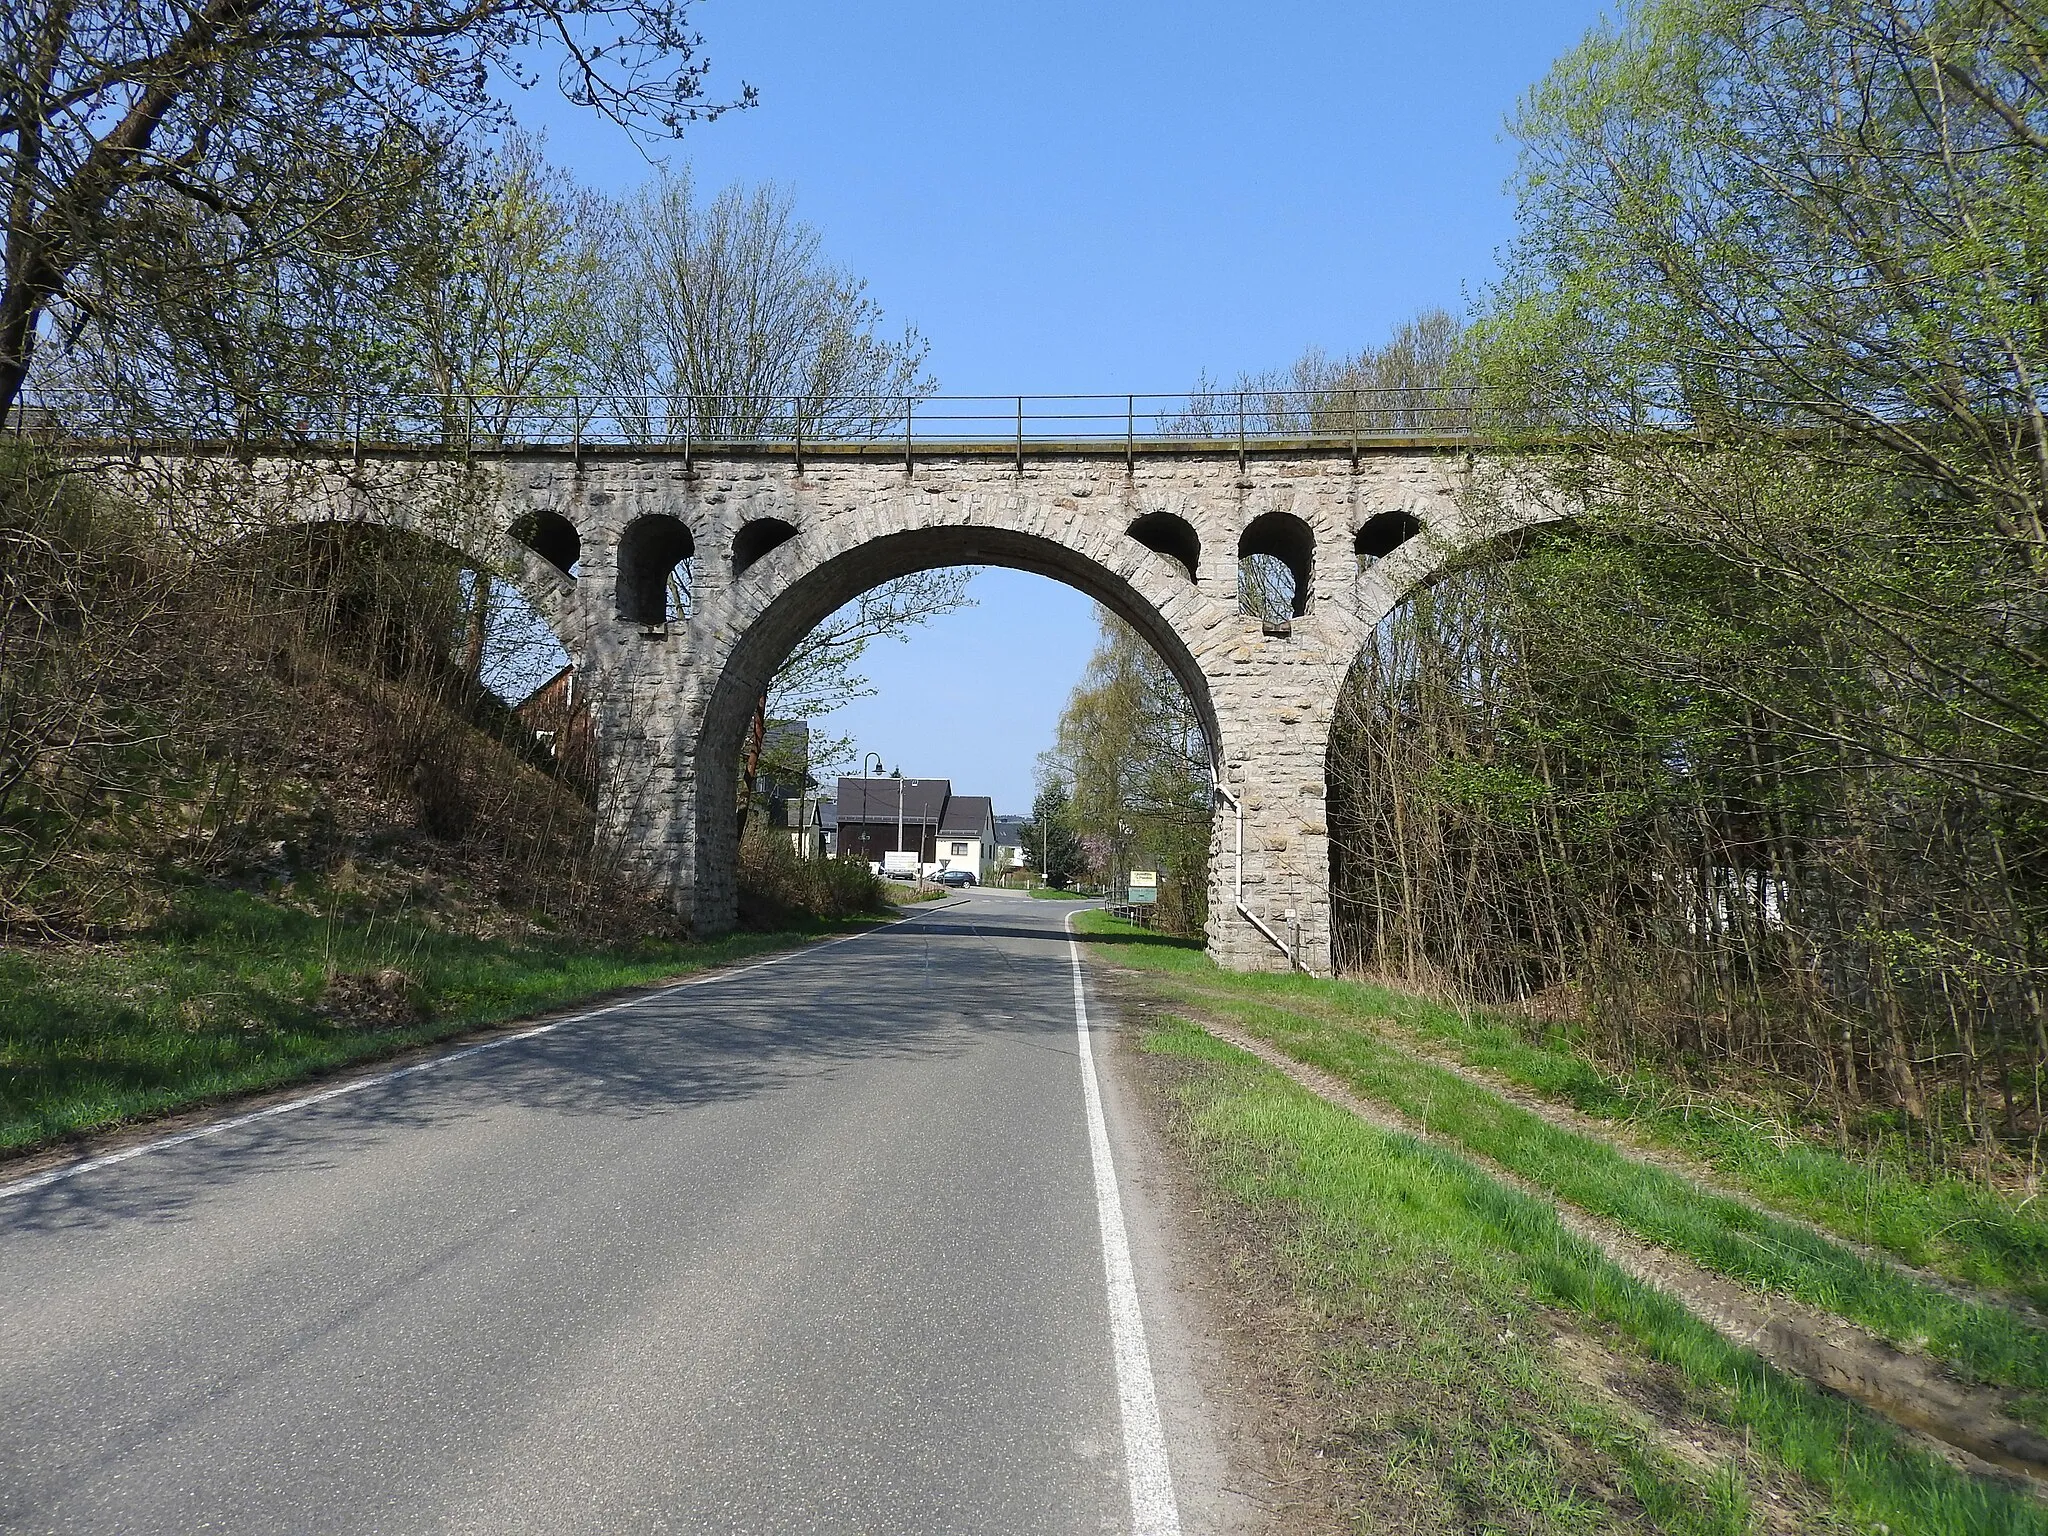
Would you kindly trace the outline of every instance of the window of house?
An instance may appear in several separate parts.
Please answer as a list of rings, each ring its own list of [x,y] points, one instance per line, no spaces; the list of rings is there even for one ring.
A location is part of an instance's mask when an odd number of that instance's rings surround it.
[[[965,856],[969,850],[969,844],[963,841],[956,841],[951,843],[950,852],[952,856]]]

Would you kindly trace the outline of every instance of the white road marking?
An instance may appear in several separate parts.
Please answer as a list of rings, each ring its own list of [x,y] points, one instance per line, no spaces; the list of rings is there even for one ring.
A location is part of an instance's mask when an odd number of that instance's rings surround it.
[[[1082,1079],[1100,1222],[1112,1340],[1126,1456],[1134,1536],[1179,1536],[1180,1527],[1142,1319],[1093,1056],[1080,951],[1071,929],[1071,910],[1062,921],[1068,938]]]
[[[59,1166],[0,1186],[0,1200],[22,1195],[86,1173],[345,1097],[360,1091],[436,1069],[465,1058],[552,1033],[557,1030],[661,999],[688,988],[725,981],[922,918],[928,914],[919,911],[873,928],[814,944],[806,945],[737,969],[721,970],[599,1008],[455,1050],[404,1067],[356,1079],[340,1085],[96,1157]]]

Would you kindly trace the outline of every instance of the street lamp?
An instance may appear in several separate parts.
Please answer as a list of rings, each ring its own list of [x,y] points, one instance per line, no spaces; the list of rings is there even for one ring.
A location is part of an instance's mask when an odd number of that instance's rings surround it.
[[[869,751],[862,756],[862,799],[861,812],[863,824],[867,821],[866,812],[867,783],[871,781],[868,769],[869,760],[872,760],[874,767],[874,776],[880,776],[882,765],[882,759],[879,752]]]

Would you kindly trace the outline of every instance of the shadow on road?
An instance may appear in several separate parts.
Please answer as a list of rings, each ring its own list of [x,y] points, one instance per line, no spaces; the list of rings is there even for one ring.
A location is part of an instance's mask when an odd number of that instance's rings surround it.
[[[977,924],[964,911],[957,920],[933,918],[792,956],[787,962],[672,991],[532,1039],[489,1046],[312,1107],[62,1180],[0,1202],[0,1234],[92,1228],[126,1221],[171,1222],[282,1164],[300,1172],[339,1167],[395,1133],[448,1127],[508,1105],[532,1112],[630,1121],[787,1089],[858,1062],[891,1056],[954,1054],[964,1050],[970,1033],[1014,1035],[1046,1048],[1072,1050],[1066,943],[1059,930]],[[991,951],[994,938],[1037,941],[1028,948]]]

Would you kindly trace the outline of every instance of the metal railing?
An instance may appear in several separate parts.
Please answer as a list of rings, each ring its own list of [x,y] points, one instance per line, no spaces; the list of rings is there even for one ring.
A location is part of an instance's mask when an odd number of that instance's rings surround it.
[[[305,445],[501,452],[548,449],[644,448],[689,453],[700,446],[787,449],[801,459],[807,451],[912,455],[951,448],[1028,453],[1035,449],[1151,450],[1178,444],[1237,444],[1242,451],[1284,442],[1332,449],[1391,439],[1463,438],[1475,429],[1472,393],[1452,388],[1361,389],[1243,390],[1101,395],[938,395],[879,397],[700,396],[653,394],[317,394],[252,402],[222,397],[36,394],[8,414],[8,428],[39,436],[95,443]]]

